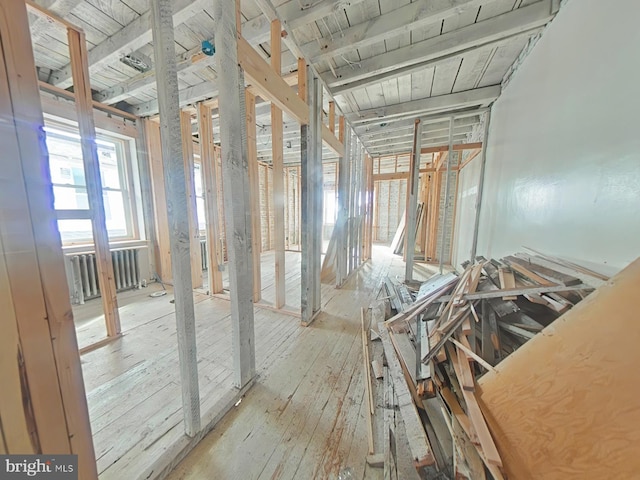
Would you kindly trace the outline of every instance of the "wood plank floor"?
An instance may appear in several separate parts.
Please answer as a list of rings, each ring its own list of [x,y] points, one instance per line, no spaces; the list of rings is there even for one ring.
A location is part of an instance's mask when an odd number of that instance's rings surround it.
[[[362,267],[341,290],[323,284],[323,311],[310,327],[304,328],[295,339],[291,338],[283,345],[276,361],[267,367],[261,366],[260,377],[239,406],[227,415],[222,421],[187,457],[169,476],[169,480],[224,479],[335,479],[349,471],[353,479],[382,479],[383,471],[366,465],[367,445],[367,408],[362,370],[362,346],[360,338],[360,307],[367,307],[378,293],[385,275],[403,275],[404,267],[400,257],[391,255],[386,247],[374,247],[374,259]],[[434,272],[419,266],[426,276]]]
[[[256,354],[258,380],[246,396],[171,474],[171,479],[337,478],[340,472],[349,469],[354,478],[378,478],[382,472],[366,467],[367,441],[361,351],[359,309],[369,305],[387,274],[401,275],[404,268],[400,257],[391,255],[386,247],[374,247],[374,260],[362,267],[341,290],[337,290],[330,285],[322,285],[323,312],[310,327],[301,327],[297,318],[261,308],[255,308]],[[120,304],[124,337],[82,356],[82,362],[100,479],[136,479],[183,434],[175,319],[170,288],[167,296],[154,298],[147,296],[160,285],[151,285],[146,289],[129,293]],[[194,296],[196,316],[199,378],[202,411],[206,411],[232,388],[231,329],[229,302],[195,292]],[[287,305],[299,303],[299,253],[287,252]],[[273,285],[268,268],[263,268],[263,296],[268,300]],[[85,334],[102,326],[85,318],[77,318]],[[272,263],[273,253],[267,252],[263,261]],[[92,310],[91,302],[84,306],[87,313]]]

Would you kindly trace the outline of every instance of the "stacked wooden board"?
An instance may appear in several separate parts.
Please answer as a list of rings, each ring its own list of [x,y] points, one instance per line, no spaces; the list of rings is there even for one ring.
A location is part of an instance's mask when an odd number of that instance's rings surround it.
[[[394,398],[392,408],[402,416],[413,465],[421,478],[496,479],[505,478],[505,466],[477,395],[478,379],[488,372],[494,373],[497,365],[606,281],[605,277],[573,264],[541,255],[515,254],[495,261],[477,257],[474,263],[468,263],[460,277],[454,274],[436,275],[418,289],[386,279],[386,298],[372,307],[372,322],[376,339],[380,337],[385,359],[375,388],[385,388],[384,398]],[[384,458],[385,478],[393,478],[394,460],[389,454],[386,435],[381,454]],[[407,302],[406,293],[413,290],[415,299]],[[394,430],[385,424],[383,433]],[[393,309],[396,315],[383,315]],[[390,304],[385,308],[382,301]]]

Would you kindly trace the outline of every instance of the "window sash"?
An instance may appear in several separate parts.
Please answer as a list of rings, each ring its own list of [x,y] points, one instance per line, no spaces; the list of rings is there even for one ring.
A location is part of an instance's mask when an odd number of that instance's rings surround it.
[[[105,205],[109,205],[109,192],[120,194],[124,219],[124,234],[118,234],[108,229],[109,241],[118,241],[135,240],[140,238],[137,213],[134,203],[134,181],[132,177],[133,170],[131,164],[130,149],[130,141],[106,134],[96,133],[96,142],[99,148],[103,142],[114,146],[118,176],[119,188],[102,186],[102,191]],[[55,138],[68,142],[81,143],[77,128],[49,120],[46,123],[47,138]],[[93,236],[69,239],[70,234],[61,232],[61,237],[68,237],[62,241],[64,246],[93,244]],[[57,189],[67,189],[79,192],[87,192],[86,185],[78,183],[63,183],[55,182],[52,186]],[[55,210],[84,210],[78,207],[70,208],[66,206],[57,208]],[[101,163],[101,176],[103,184],[105,178],[103,174],[104,164]],[[62,156],[54,153],[55,158]],[[81,168],[84,174],[84,163]],[[71,182],[76,179],[72,175]]]

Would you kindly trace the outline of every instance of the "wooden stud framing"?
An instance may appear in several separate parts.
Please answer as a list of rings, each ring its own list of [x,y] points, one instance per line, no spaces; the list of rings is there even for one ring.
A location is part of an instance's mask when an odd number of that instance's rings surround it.
[[[92,213],[92,228],[99,284],[108,337],[120,335],[121,329],[117,302],[115,281],[107,231],[102,190],[102,184],[95,140],[96,133],[93,118],[91,86],[90,88],[85,36],[83,32],[68,28],[68,38],[74,88],[76,96],[76,105],[78,122],[89,207]]]
[[[321,136],[322,90],[319,79],[315,77],[311,68],[307,67],[307,98],[310,113],[308,125],[301,125],[301,143],[302,195],[301,200],[302,222],[302,237],[301,241],[302,251],[301,280],[302,285],[301,294],[301,316],[303,325],[308,325],[320,310],[320,291],[322,220],[322,152]]]
[[[335,134],[335,104],[334,100],[329,102],[328,123],[329,131],[333,134]]]
[[[284,211],[286,199],[284,187],[283,152],[283,123],[282,112],[276,105],[271,104],[272,138],[273,186],[274,230],[275,270],[275,308],[282,308],[285,304],[286,287],[285,282],[285,244]],[[279,20],[274,20],[271,24],[271,67],[279,76],[281,71],[281,25]]]
[[[340,117],[340,130],[339,134],[342,136],[345,147],[345,155],[339,158],[338,201],[338,215],[335,226],[336,234],[336,286],[339,287],[344,283],[348,274],[348,245],[349,199],[350,180],[351,168],[350,164],[351,156],[351,130],[345,130],[344,117]]]
[[[259,175],[257,155],[255,110],[255,96],[247,90],[245,94],[247,145],[248,175],[251,192],[250,196],[251,200],[252,246],[253,268],[253,301],[258,302],[261,298],[261,230],[260,207],[259,182]]]
[[[178,104],[178,85],[174,46],[173,14],[171,0],[158,0],[151,3],[153,37],[160,116],[162,152],[169,227],[173,284],[175,301],[178,345],[180,364],[185,433],[190,436],[195,436],[200,429],[200,402],[198,385],[194,306],[192,292],[192,278],[190,252],[191,232],[189,225],[185,172],[182,146],[180,112]]]
[[[415,250],[416,236],[416,221],[418,190],[418,185],[420,165],[420,158],[422,125],[419,119],[415,120],[414,130],[413,149],[410,166],[410,176],[407,191],[407,195],[405,230],[405,240],[404,251],[406,260],[405,271],[405,280],[408,282],[413,280],[413,266]]]
[[[249,178],[249,166],[246,124],[242,117],[246,112],[243,74],[238,65],[236,10],[228,8],[228,2],[216,0],[214,6],[216,56],[220,97],[219,106],[220,118],[225,119],[221,123],[222,166],[224,190],[224,197],[231,306],[233,354],[235,383],[240,388],[250,383],[255,375],[255,337],[252,298],[253,258],[252,254],[251,201]]]
[[[162,149],[160,131],[160,125],[156,122],[146,119],[141,119],[144,124],[146,146],[151,176],[151,185],[154,213],[155,237],[154,245],[156,273],[161,281],[173,283],[172,277],[170,251],[169,230],[166,196],[164,185],[164,170],[162,160]]]
[[[262,58],[258,53],[247,41],[240,37],[238,40],[238,53],[239,63],[252,86],[264,98],[269,100],[301,124],[307,124],[309,121],[309,110],[305,104],[303,99],[291,94],[294,93],[289,86],[282,78],[279,73],[276,73]]]
[[[8,0],[0,3],[0,117],[3,121],[0,137],[3,153],[0,159],[0,290],[0,304],[3,310],[0,319],[0,376],[3,386],[0,396],[0,449],[5,453],[22,454],[44,452],[51,454],[78,453],[80,478],[91,480],[98,479],[84,386],[73,319],[65,276],[60,238],[55,225],[56,218],[52,203],[53,196],[43,131],[44,122],[41,110],[26,8],[23,0]]]
[[[190,246],[190,253],[192,284],[192,288],[198,288],[202,286],[202,266],[199,229],[197,214],[194,173],[193,140],[191,130],[191,115],[185,111],[181,111],[180,115],[181,125],[182,146],[186,185],[186,190],[188,198],[188,214]]]
[[[200,102],[197,107],[200,147],[200,155],[202,172],[204,196],[207,246],[208,284],[210,294],[223,293],[222,273],[220,269],[222,262],[222,258],[219,249],[219,241],[220,237],[219,226],[218,183],[211,114],[211,109]]]

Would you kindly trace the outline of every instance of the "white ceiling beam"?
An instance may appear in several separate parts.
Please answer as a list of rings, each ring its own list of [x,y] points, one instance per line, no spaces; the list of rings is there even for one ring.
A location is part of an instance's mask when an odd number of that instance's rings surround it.
[[[387,126],[380,126],[380,124],[385,122],[368,123],[370,124],[359,125],[356,129],[361,136],[365,138],[369,135],[373,135],[404,128],[413,127],[415,121],[415,117],[409,117],[404,119],[400,119],[396,121],[391,121]],[[464,120],[470,123],[479,123],[480,119],[478,114],[467,117],[458,119],[455,121]],[[439,123],[444,118],[437,118],[430,123]],[[445,122],[448,129],[448,115]],[[423,124],[423,128],[427,127]],[[422,123],[427,123],[423,121]]]
[[[402,131],[390,136],[378,137],[363,138],[364,143],[368,146],[372,147],[380,144],[401,142],[406,140],[411,141],[412,139],[413,132]],[[448,125],[447,128],[423,132],[422,138],[425,139],[440,137],[444,135],[448,135]],[[473,126],[462,126],[460,127],[454,127],[454,135],[463,134],[465,135],[472,132]]]
[[[150,9],[88,52],[88,59],[89,69],[96,69],[118,61],[122,57],[133,52],[152,41],[151,22],[151,12]],[[210,2],[207,0],[174,0],[173,5],[173,26],[178,26],[201,11]],[[53,72],[51,76],[51,83],[62,88],[66,88],[72,84],[71,71],[71,65],[69,64],[59,70]]]
[[[381,147],[377,147],[369,148],[371,155],[383,155],[401,153],[406,153],[411,150],[412,140],[404,142],[399,142]],[[448,141],[450,137],[446,136],[431,139],[427,142],[422,143],[422,148],[442,145]],[[455,143],[462,143],[467,139],[467,135],[454,135],[453,139]]]
[[[289,31],[299,28],[307,24],[321,19],[333,13],[337,13],[349,6],[354,6],[364,2],[364,0],[322,0],[313,2],[309,1],[301,2],[297,0],[291,0],[276,9],[277,14],[280,18],[283,29]]]
[[[384,122],[386,119],[395,117],[422,116],[431,113],[442,113],[464,108],[476,106],[487,106],[493,102],[500,94],[500,85],[495,85],[451,94],[443,95],[390,105],[373,109],[363,110],[358,113],[352,113],[348,115],[349,120],[355,124],[368,121],[377,121]]]
[[[206,81],[179,91],[179,105],[181,108],[185,106],[196,102],[202,100],[219,96],[218,95],[217,85],[216,87],[212,82]],[[150,116],[158,113],[158,102],[156,98],[147,102],[126,108],[126,111],[135,115],[142,117]]]
[[[358,132],[376,130],[380,131],[389,128],[393,128],[399,124],[404,124],[408,121],[414,122],[416,118],[416,113],[410,112],[408,114],[385,118],[374,118],[360,121],[355,127]],[[486,108],[479,108],[475,106],[463,108],[452,108],[445,112],[423,112],[418,115],[422,123],[434,123],[448,118],[453,114],[457,118],[476,117],[486,111]]]
[[[336,2],[326,0],[303,10],[296,2],[290,2],[276,9],[279,15],[290,29],[297,28],[307,23],[318,20],[335,11]],[[150,86],[155,84],[155,76],[153,70],[140,74],[124,82],[104,90],[95,95],[95,99],[100,102],[110,104],[116,103]],[[246,21],[242,25],[242,35],[250,44],[255,46],[268,41],[270,34],[270,22],[263,14]],[[196,55],[200,52],[200,46],[196,48],[177,56],[177,65],[178,73],[190,73],[214,64],[214,57],[200,56]],[[282,62],[287,73],[293,66],[297,66],[297,58],[289,51],[283,54]],[[357,3],[365,0],[356,0]]]
[[[327,83],[335,95],[341,94],[394,77],[410,73],[417,64],[421,69],[486,46],[493,45],[497,42],[507,41],[509,38],[539,29],[551,19],[551,0],[543,0],[534,4],[423,41],[363,60],[356,65],[348,65],[335,70],[335,78],[330,76],[330,71],[324,74]],[[407,71],[408,66],[411,70]]]
[[[82,0],[35,0],[35,3],[47,10],[52,12],[63,18],[70,14]],[[30,29],[32,33],[32,44],[36,44],[46,34],[53,28],[59,28],[59,24],[55,22],[47,21],[43,17],[38,15],[31,24]]]
[[[364,47],[443,20],[450,17],[464,13],[472,9],[477,9],[479,5],[486,2],[486,0],[418,0],[413,3],[408,4],[384,14],[353,26],[335,34],[332,38],[323,38],[318,41],[308,42],[300,47],[308,60],[315,63],[350,52],[355,49]]]
[[[397,132],[413,132],[414,118],[401,122],[393,123],[389,126],[385,127],[380,127],[367,130],[363,128],[360,133],[360,136],[363,140],[377,138],[382,138],[386,136],[393,135]],[[449,130],[449,121],[442,121],[423,125],[423,132],[428,131],[445,130]],[[454,120],[454,127],[474,126],[480,122],[479,117],[473,116],[474,117],[461,118]]]

